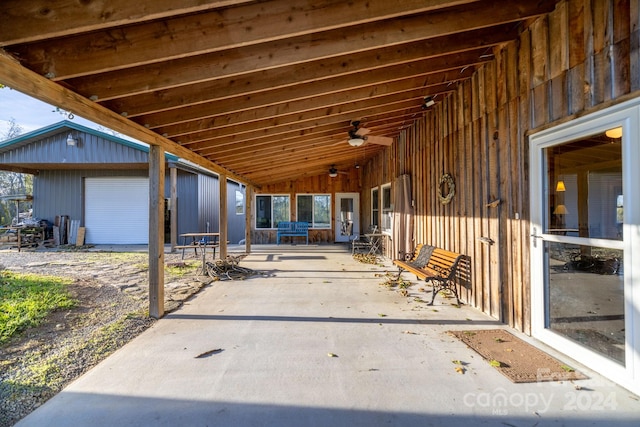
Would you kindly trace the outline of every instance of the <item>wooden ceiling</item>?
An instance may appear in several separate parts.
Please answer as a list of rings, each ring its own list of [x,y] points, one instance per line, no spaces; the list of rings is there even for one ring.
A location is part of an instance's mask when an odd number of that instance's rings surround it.
[[[431,96],[438,103],[473,73],[478,65],[493,59],[493,48],[516,37],[529,20],[553,10],[557,0],[512,0],[490,1],[456,0],[285,0],[258,1],[236,0],[3,0],[0,17],[0,48],[22,66],[95,104],[99,105],[157,134],[159,140],[167,139],[211,161],[232,175],[258,186],[327,173],[332,164],[344,171],[380,152],[386,147],[369,142],[356,149],[347,143],[352,120],[358,120],[375,136],[395,137],[422,115],[425,96]],[[84,117],[109,126],[101,113],[91,117]]]

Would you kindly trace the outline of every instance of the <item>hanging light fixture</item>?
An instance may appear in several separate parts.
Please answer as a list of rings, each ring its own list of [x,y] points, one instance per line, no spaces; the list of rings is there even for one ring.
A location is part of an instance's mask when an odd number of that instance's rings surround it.
[[[351,146],[356,147],[358,147],[362,145],[365,141],[362,137],[358,136],[354,136],[350,138],[348,142]]]
[[[556,187],[556,192],[565,192],[566,190],[565,184],[563,180],[558,180]]]
[[[424,99],[422,107],[422,109],[427,109],[434,105],[435,103],[434,99],[430,96],[426,96]]]
[[[353,121],[352,124],[354,127],[353,129],[349,131],[349,138],[348,142],[350,146],[357,147],[363,145],[365,141],[364,136],[358,134],[358,129],[360,122],[358,121]]]
[[[613,128],[606,131],[605,134],[608,138],[617,139],[622,137],[623,130],[622,127],[615,127],[617,128]]]
[[[68,146],[76,146],[77,142],[77,139],[73,137],[73,136],[70,132],[67,138],[66,142]]]

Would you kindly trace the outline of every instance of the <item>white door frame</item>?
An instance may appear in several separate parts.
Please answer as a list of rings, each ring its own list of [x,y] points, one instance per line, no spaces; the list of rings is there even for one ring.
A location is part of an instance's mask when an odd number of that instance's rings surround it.
[[[335,233],[334,241],[347,243],[351,241],[355,235],[360,234],[359,213],[359,193],[353,192],[347,193],[335,193],[334,225],[334,235]],[[341,215],[341,203],[342,199],[353,199],[353,217],[347,219],[352,221],[351,227],[351,234],[347,235],[342,234],[341,230],[343,225]]]
[[[530,140],[530,186],[531,220],[530,224],[532,331],[533,336],[634,392],[640,395],[640,328],[633,324],[640,322],[640,266],[634,266],[634,260],[640,253],[640,194],[638,187],[640,176],[640,97],[531,135]],[[545,299],[546,277],[544,251],[545,241],[561,242],[599,246],[616,246],[624,252],[625,367],[548,329]],[[599,133],[617,126],[623,126],[622,148],[624,201],[623,241],[616,241],[544,234],[544,219],[549,185],[546,181],[546,169],[543,149]]]

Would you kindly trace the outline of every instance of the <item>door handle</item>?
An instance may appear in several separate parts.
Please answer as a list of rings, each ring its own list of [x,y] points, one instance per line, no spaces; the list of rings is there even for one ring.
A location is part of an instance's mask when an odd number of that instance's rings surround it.
[[[529,236],[533,238],[533,244],[534,248],[537,248],[537,239],[540,238],[540,239],[543,237],[537,234],[537,229],[535,226],[533,229],[533,234],[532,234]]]

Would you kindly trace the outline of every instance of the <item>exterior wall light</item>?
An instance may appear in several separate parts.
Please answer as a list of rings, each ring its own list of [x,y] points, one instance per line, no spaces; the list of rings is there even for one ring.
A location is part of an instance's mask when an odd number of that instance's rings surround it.
[[[76,146],[77,144],[77,139],[73,137],[74,136],[70,133],[67,138],[66,142],[68,146]]]

